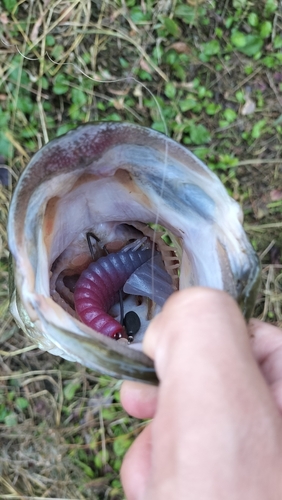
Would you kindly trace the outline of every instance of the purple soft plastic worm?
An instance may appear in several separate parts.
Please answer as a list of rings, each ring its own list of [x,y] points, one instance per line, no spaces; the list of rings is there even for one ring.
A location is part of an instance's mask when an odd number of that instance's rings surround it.
[[[74,299],[76,311],[81,321],[95,330],[107,336],[114,338],[118,338],[124,335],[124,328],[120,323],[106,313],[114,304],[118,302],[118,292],[127,280],[138,268],[152,257],[152,249],[140,249],[138,250],[122,250],[116,253],[112,253],[93,262],[82,273],[76,284],[74,294]]]

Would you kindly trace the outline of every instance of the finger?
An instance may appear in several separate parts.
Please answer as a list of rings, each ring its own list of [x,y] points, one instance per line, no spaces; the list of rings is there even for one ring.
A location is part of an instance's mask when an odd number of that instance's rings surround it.
[[[280,409],[282,403],[282,332],[279,328],[252,318],[249,324],[249,329],[253,351],[267,382],[270,386]]]
[[[282,330],[279,328],[274,326],[267,323],[262,322],[256,319],[252,318],[249,323],[248,327],[251,338],[253,351],[257,361],[261,364],[265,362],[269,356],[273,354],[277,350],[282,349]]]
[[[275,382],[270,385],[270,389],[275,401],[277,407],[281,415],[282,413],[282,381],[280,380]]]
[[[128,413],[134,417],[142,419],[152,418],[154,415],[156,410],[158,389],[157,387],[143,384],[142,383],[126,381],[122,384],[120,393],[121,399],[121,403],[124,408]]]
[[[127,500],[138,500],[142,498],[147,485],[151,464],[151,424],[149,424],[136,439],[126,454],[123,461],[120,473],[125,495]]]
[[[182,376],[178,383],[189,374],[190,367],[195,352],[199,350],[214,352],[214,359],[229,352],[224,349],[224,344],[231,346],[236,350],[251,354],[246,325],[241,313],[235,301],[226,293],[204,288],[190,288],[174,294],[166,303],[161,313],[153,319],[145,335],[143,346],[144,352],[155,361],[155,366],[160,379],[167,373],[171,365],[175,374],[177,365],[181,368]]]

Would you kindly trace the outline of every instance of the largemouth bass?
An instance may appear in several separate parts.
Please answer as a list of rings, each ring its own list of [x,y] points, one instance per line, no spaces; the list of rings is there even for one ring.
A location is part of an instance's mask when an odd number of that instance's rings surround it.
[[[247,320],[251,315],[259,279],[259,266],[258,259],[242,227],[242,213],[240,207],[227,193],[219,178],[185,147],[155,131],[131,124],[106,122],[85,125],[53,140],[36,153],[21,176],[14,193],[10,209],[8,225],[8,241],[14,264],[15,289],[12,297],[11,310],[19,326],[40,348],[70,360],[77,361],[98,372],[116,377],[157,383],[153,362],[142,353],[142,337],[148,322],[161,308],[154,299],[159,294],[158,279],[172,290],[198,285],[225,290],[237,300]],[[110,336],[88,326],[99,323],[82,322],[78,307],[74,297],[79,285],[77,279],[85,272],[92,283],[103,262],[109,263],[107,255],[117,251],[126,264],[131,254],[135,260],[138,250],[142,259],[142,266],[133,271],[119,295],[124,301],[125,309],[137,313],[140,321],[140,331],[130,344],[127,335]],[[107,287],[112,286],[103,281],[99,285],[102,304],[109,303],[107,314],[121,321],[119,310],[114,304],[118,299]],[[133,291],[140,276],[139,268],[145,265],[152,286],[148,294],[142,284]],[[96,286],[94,282],[85,300],[94,294],[97,308]],[[87,237],[93,235],[89,252]],[[112,278],[114,271],[109,271],[106,280]],[[154,258],[159,261],[155,268]]]

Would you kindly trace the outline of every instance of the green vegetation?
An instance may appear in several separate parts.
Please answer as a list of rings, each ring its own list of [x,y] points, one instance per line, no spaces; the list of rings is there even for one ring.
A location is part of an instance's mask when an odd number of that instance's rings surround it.
[[[10,351],[28,345],[6,311],[8,303],[8,254],[5,229],[10,191],[29,158],[46,142],[83,123],[99,120],[127,121],[151,127],[186,145],[218,174],[231,195],[243,206],[248,234],[262,259],[262,284],[255,315],[282,325],[281,292],[282,163],[281,156],[282,128],[282,6],[278,0],[255,2],[248,0],[194,0],[167,2],[124,0],[93,2],[89,0],[18,2],[14,0],[4,0],[0,15],[0,163],[8,166],[11,177],[9,186],[0,186],[0,276],[1,350]],[[0,406],[1,456],[4,461],[0,494],[118,500],[123,498],[118,474],[123,455],[144,424],[128,417],[119,405],[119,382],[96,376],[85,369],[46,354],[30,351],[14,357],[2,356]],[[21,459],[21,472],[14,482],[18,467]]]

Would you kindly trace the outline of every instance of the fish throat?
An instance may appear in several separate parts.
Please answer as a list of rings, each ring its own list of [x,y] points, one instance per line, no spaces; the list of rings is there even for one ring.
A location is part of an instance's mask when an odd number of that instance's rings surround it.
[[[147,225],[136,221],[130,224],[120,223],[108,223],[111,240],[105,239],[102,246],[100,239],[92,232],[82,235],[68,247],[67,251],[63,252],[52,265],[51,269],[52,275],[50,282],[51,295],[53,299],[73,316],[102,334],[128,343],[141,344],[144,332],[153,316],[158,312],[165,301],[179,286],[180,258],[179,253],[181,249],[180,241],[165,229],[152,223]],[[87,257],[86,239],[89,250],[89,256]],[[104,234],[107,227],[103,226]],[[91,254],[91,264],[88,263]]]

